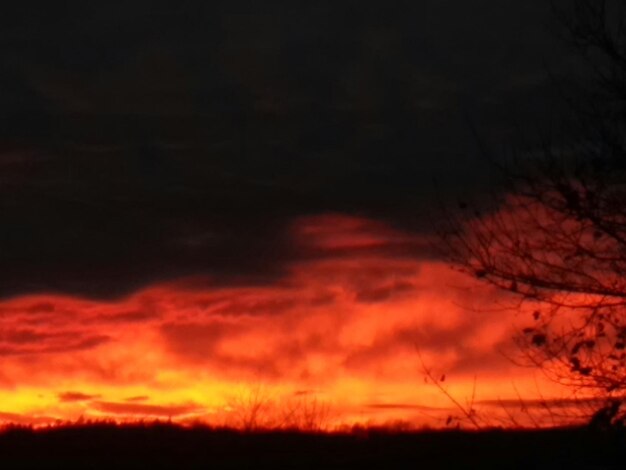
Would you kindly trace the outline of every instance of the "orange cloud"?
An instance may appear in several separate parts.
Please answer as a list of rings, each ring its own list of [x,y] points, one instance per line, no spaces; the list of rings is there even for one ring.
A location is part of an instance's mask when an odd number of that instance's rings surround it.
[[[479,397],[485,403],[514,398],[518,392],[510,384],[515,380],[518,391],[532,396],[535,380],[529,371],[516,369],[499,351],[511,348],[513,318],[499,311],[482,310],[497,294],[425,255],[429,240],[395,230],[380,222],[335,214],[295,220],[289,232],[297,257],[289,264],[287,274],[270,285],[226,286],[205,278],[187,279],[151,286],[118,301],[104,302],[57,295],[34,295],[5,300],[0,305],[0,420],[38,421],[84,417],[127,419],[142,417],[165,417],[214,421],[233,411],[233,394],[262,384],[270,401],[287,400],[303,396],[333,406],[336,422],[410,420],[417,424],[431,422],[451,405],[444,396],[423,380],[422,361],[447,374],[451,393],[461,398],[470,395],[476,375]],[[542,384],[544,393],[554,393],[554,386]]]

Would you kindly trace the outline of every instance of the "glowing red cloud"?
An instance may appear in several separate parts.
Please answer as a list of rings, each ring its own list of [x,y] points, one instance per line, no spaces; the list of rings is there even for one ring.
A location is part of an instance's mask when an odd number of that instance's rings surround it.
[[[423,383],[422,360],[448,374],[453,393],[466,396],[476,374],[481,399],[513,398],[512,379],[527,394],[532,380],[526,371],[520,372],[496,351],[510,346],[512,319],[501,312],[470,311],[485,305],[496,295],[440,263],[423,257],[427,240],[395,230],[379,222],[336,215],[297,219],[290,231],[300,256],[290,264],[287,276],[269,286],[212,286],[209,281],[191,279],[150,286],[122,300],[107,303],[56,295],[37,295],[6,300],[0,303],[0,353],[3,363],[0,380],[0,417],[38,422],[45,418],[164,416],[212,420],[231,410],[233,392],[260,383],[275,397],[296,397],[298,391],[309,390],[312,398],[333,404],[339,421],[404,419],[427,422],[423,409],[449,406],[439,391]]]

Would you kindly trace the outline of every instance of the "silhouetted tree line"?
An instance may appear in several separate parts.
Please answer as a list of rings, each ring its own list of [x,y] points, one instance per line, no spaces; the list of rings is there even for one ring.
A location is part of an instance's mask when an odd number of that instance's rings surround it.
[[[519,302],[518,307],[528,314],[528,324],[516,337],[524,363],[540,367],[554,379],[580,390],[607,397],[607,405],[596,413],[590,422],[594,425],[624,425],[623,405],[626,389],[626,0],[572,0],[553,5],[561,36],[582,61],[584,73],[578,79],[560,83],[563,98],[567,101],[568,116],[531,148],[516,148],[508,158],[499,158],[484,150],[501,178],[503,189],[496,192],[490,204],[460,202],[457,210],[449,211],[440,233],[449,260],[469,274],[513,295]]]
[[[405,467],[408,461],[427,468],[569,468],[621,468],[626,457],[626,450],[620,442],[605,435],[578,428],[525,431],[506,431],[496,430],[477,432],[447,431],[397,432],[364,428],[350,432],[318,433],[279,431],[246,432],[232,429],[215,429],[204,426],[184,427],[169,423],[147,423],[116,425],[111,423],[89,424],[36,429],[21,427],[0,431],[0,452],[3,468],[87,468],[91,469],[130,468],[313,468],[388,468]]]

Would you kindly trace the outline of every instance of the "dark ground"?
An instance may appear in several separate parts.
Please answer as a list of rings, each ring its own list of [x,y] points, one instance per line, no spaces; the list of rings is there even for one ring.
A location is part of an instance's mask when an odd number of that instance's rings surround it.
[[[528,431],[485,431],[481,432],[439,431],[404,433],[369,431],[341,434],[311,434],[291,432],[262,432],[245,434],[227,430],[214,430],[203,428],[181,428],[168,424],[120,426],[100,424],[35,430],[15,427],[0,434],[0,468],[228,468],[425,468],[455,468],[584,469],[626,468],[626,434],[614,432],[593,432],[583,429]]]

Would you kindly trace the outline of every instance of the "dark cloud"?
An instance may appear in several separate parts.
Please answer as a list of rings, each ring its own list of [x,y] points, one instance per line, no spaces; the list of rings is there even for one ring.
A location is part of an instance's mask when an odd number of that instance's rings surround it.
[[[93,408],[106,413],[117,415],[137,415],[141,416],[170,417],[174,418],[183,415],[201,412],[203,408],[194,404],[172,405],[158,405],[142,404],[119,402],[108,402],[102,401],[92,403]]]
[[[56,306],[51,302],[36,302],[31,305],[25,306],[22,310],[22,312],[30,314],[46,314],[54,312],[56,310]]]
[[[292,310],[297,304],[301,303],[298,299],[289,297],[285,298],[271,298],[249,299],[230,299],[223,304],[212,309],[212,314],[225,315],[259,315],[263,316],[272,315],[277,315]]]
[[[73,305],[68,309],[68,302],[48,300],[34,301],[27,298],[3,304],[2,315],[0,322],[0,355],[5,356],[46,354],[61,353],[91,349],[110,341],[111,337],[99,331],[83,327],[77,319],[76,312],[78,305]]]
[[[92,349],[100,345],[108,342],[111,338],[105,335],[77,330],[66,330],[54,332],[45,332],[32,329],[5,327],[0,333],[0,356],[29,355],[56,353],[62,353]]]
[[[385,284],[368,289],[364,289],[357,292],[356,299],[357,301],[367,303],[383,302],[396,295],[406,292],[413,292],[415,286],[408,282],[397,281],[389,284]]]
[[[154,318],[156,316],[155,312],[149,309],[147,310],[139,310],[123,312],[99,316],[94,319],[94,322],[99,323],[141,323]]]
[[[68,392],[63,392],[58,395],[59,402],[84,402],[89,401],[100,398],[100,395],[93,395],[87,394],[80,392],[70,391],[66,391]]]
[[[445,196],[457,187],[475,191],[486,184],[486,173],[474,157],[477,152],[464,116],[468,113],[490,138],[503,140],[516,122],[535,122],[545,108],[545,98],[552,94],[543,63],[562,73],[568,58],[556,47],[545,26],[549,8],[544,0],[419,1],[325,1],[308,3],[243,1],[142,1],[120,7],[108,2],[89,2],[70,9],[56,4],[34,9],[14,3],[0,19],[0,262],[0,296],[37,292],[63,292],[101,298],[119,297],[152,282],[191,276],[210,276],[223,284],[263,284],[282,277],[289,262],[303,254],[285,234],[294,217],[331,212],[382,218],[406,230],[429,231],[426,215],[433,207],[433,178]],[[426,255],[422,250],[400,244],[395,247],[399,255]]]
[[[439,411],[442,410],[446,410],[446,408],[440,408],[421,405],[402,403],[368,403],[363,406],[369,408],[375,409],[394,410],[414,410],[431,411],[435,410]]]
[[[607,404],[606,398],[588,397],[577,397],[575,398],[534,398],[530,399],[520,398],[516,399],[480,400],[478,404],[486,405],[495,407],[513,409],[520,409],[524,410],[529,409],[558,410],[567,409],[571,410],[573,409],[579,412],[587,412],[591,414]]]
[[[138,402],[147,401],[151,398],[150,397],[145,395],[140,395],[142,396],[135,396],[126,398],[125,401],[130,402]]]

